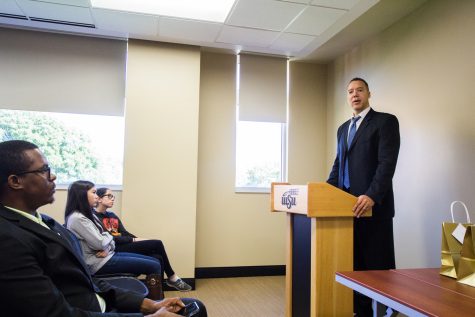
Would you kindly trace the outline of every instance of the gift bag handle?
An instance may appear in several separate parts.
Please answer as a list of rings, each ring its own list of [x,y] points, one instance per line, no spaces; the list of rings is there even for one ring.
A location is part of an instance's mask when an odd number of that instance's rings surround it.
[[[452,222],[456,222],[454,220],[454,215],[453,210],[456,203],[458,203],[462,205],[464,207],[467,219],[467,223],[471,223],[470,218],[467,207],[462,201],[453,201],[450,206],[452,221]]]

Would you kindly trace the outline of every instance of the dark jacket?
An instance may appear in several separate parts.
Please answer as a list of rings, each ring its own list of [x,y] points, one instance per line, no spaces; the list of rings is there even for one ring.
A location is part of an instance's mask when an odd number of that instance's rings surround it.
[[[86,265],[77,249],[70,232],[65,228],[48,216],[42,215],[43,221],[53,230],[49,230],[25,217],[0,205],[0,314],[7,316],[61,317],[76,316],[108,316],[113,317],[128,316],[132,317],[143,316],[139,311],[143,296],[114,287],[103,281],[91,278]],[[114,308],[120,311],[137,313],[100,313],[100,308],[96,297],[96,293],[105,299],[108,309]]]
[[[340,126],[337,133],[337,154],[329,178],[326,182],[343,189],[343,173],[346,156],[348,156],[348,165],[350,180],[350,193],[356,196],[367,195],[375,201],[373,209],[373,219],[390,218],[394,217],[395,212],[392,179],[395,171],[400,145],[399,124],[397,118],[393,115],[375,111],[371,108],[358,129],[351,145],[347,152],[347,136],[351,119]]]

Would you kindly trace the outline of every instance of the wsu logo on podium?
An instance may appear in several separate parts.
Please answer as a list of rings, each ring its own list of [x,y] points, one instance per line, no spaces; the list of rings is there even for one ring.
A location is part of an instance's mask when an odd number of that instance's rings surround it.
[[[290,211],[300,213],[306,213],[307,209],[308,201],[308,190],[306,185],[282,185],[273,185],[273,210],[278,211]]]
[[[281,204],[285,206],[290,210],[292,207],[297,205],[297,201],[296,196],[298,196],[299,192],[300,191],[296,188],[292,189],[289,189],[291,190],[284,192],[281,198]]]

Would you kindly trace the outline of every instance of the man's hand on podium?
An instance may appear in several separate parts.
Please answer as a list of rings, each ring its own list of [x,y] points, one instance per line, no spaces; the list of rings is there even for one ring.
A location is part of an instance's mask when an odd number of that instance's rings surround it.
[[[355,217],[359,218],[361,216],[374,206],[374,202],[369,196],[365,195],[360,195],[354,207],[353,206],[353,210]]]

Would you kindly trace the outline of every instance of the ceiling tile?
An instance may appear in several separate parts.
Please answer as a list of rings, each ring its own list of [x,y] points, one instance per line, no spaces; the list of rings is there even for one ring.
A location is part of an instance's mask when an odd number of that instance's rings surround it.
[[[31,1],[41,2],[45,2],[61,4],[66,5],[76,6],[89,7],[91,6],[90,0],[33,0]]]
[[[289,24],[306,6],[301,4],[287,2],[268,0],[239,0],[239,1],[232,11],[225,23],[226,25],[241,26],[246,27],[280,31],[286,28]]]
[[[12,15],[25,16],[25,15],[18,6],[14,0],[2,0],[4,1],[0,1],[0,13]]]
[[[296,3],[307,4],[312,0],[275,0],[278,1],[289,2]]]
[[[89,8],[74,6],[65,5],[43,2],[24,0],[16,0],[25,13],[31,18],[38,18],[52,20],[64,21],[77,23],[90,24],[94,24]]]
[[[159,21],[159,36],[177,39],[191,40],[197,42],[214,42],[220,31],[222,26],[222,23],[216,23],[200,21],[180,19],[176,18],[161,17]]]
[[[333,8],[347,9],[348,10],[352,8],[359,0],[315,0],[311,1],[312,6],[313,5],[328,7]]]
[[[140,13],[129,10],[115,10],[104,8],[92,8],[90,3],[103,0],[0,0],[0,24],[18,28],[36,29],[57,32],[123,39],[132,38],[177,43],[229,50],[291,56],[295,58],[318,58],[329,53],[317,54],[312,53],[366,12],[374,7],[388,16],[394,15],[393,21],[413,10],[428,0],[401,0],[395,1],[383,0],[235,0],[235,4],[225,24],[186,19],[149,13]],[[332,54],[341,54],[341,45],[333,45]],[[142,0],[113,0],[131,5]],[[383,24],[377,22],[364,22],[370,26],[376,23],[375,29],[380,30]],[[39,18],[31,20],[19,18],[27,16]],[[385,5],[375,6],[375,4],[384,2]],[[66,21],[57,23],[48,20]]]
[[[158,17],[156,16],[139,14],[134,13],[110,10],[105,9],[93,8],[92,10],[96,25],[96,27],[100,29],[121,32],[128,34],[139,34],[156,36],[158,32]]]
[[[272,49],[278,50],[286,53],[287,54],[297,53],[303,49],[317,37],[306,35],[296,34],[282,33],[274,42],[270,47]]]
[[[348,11],[337,9],[327,8],[312,6],[308,6],[305,10],[285,31],[286,32],[303,34],[312,35],[319,35],[322,33],[336,21]]]
[[[239,45],[246,45],[260,47],[268,47],[276,39],[279,34],[279,32],[268,31],[264,30],[250,29],[228,26],[224,26],[217,40],[217,42]]]

